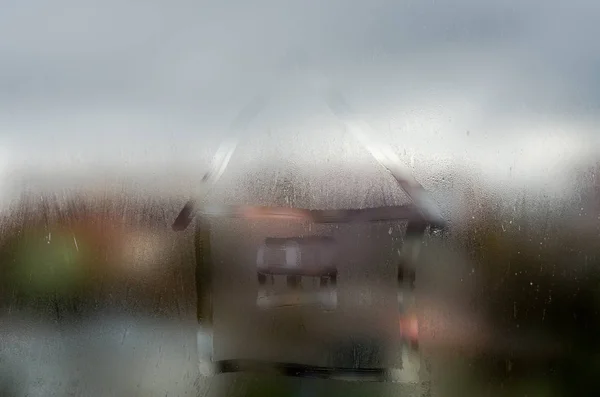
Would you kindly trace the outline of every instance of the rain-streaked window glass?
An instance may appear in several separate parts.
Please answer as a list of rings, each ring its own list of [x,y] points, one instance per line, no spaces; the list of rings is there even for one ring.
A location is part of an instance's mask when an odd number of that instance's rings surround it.
[[[2,2],[0,14],[0,396],[338,396],[596,396],[600,369],[600,277],[598,239],[600,229],[600,154],[598,74],[600,59],[594,45],[600,9],[593,1],[556,2],[390,1],[194,2],[42,1]]]

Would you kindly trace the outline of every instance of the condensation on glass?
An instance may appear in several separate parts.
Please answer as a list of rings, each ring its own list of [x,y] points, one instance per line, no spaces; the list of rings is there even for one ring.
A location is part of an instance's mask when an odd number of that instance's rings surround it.
[[[194,241],[196,250],[199,330],[198,335],[199,364],[201,373],[206,376],[231,372],[261,372],[310,377],[368,381],[419,382],[422,375],[417,333],[408,331],[415,322],[415,266],[424,234],[428,228],[443,228],[445,224],[437,208],[424,189],[402,166],[386,146],[374,144],[362,130],[349,123],[355,136],[380,164],[384,166],[411,200],[411,204],[354,209],[319,210],[298,208],[216,204],[190,199],[172,225],[175,230],[184,230],[194,221]],[[216,182],[223,173],[235,150],[235,144],[228,142],[221,146],[212,169],[202,180],[207,185]],[[337,92],[329,92],[326,97],[331,110],[342,120],[351,119],[351,111]],[[391,239],[389,231],[392,227],[404,230],[405,235],[402,241]],[[259,111],[254,105],[242,112],[255,114]]]

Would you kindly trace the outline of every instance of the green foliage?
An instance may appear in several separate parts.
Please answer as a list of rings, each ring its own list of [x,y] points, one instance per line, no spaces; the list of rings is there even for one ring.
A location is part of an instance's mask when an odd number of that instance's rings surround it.
[[[33,229],[24,231],[12,237],[4,244],[0,253],[2,260],[4,287],[5,292],[9,291],[14,295],[26,300],[39,298],[60,297],[75,295],[85,290],[86,282],[92,259],[84,241],[76,242],[71,234],[57,232],[53,235],[42,231]]]

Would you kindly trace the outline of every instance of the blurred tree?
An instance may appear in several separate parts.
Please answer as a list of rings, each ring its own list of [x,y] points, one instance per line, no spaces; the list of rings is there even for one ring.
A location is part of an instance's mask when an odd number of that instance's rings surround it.
[[[533,336],[533,342],[549,339],[560,349],[562,355],[538,359],[518,352],[519,345],[509,350],[502,359],[511,364],[496,366],[488,364],[487,369],[505,379],[556,374],[548,379],[562,395],[592,395],[582,385],[592,386],[594,379],[591,371],[597,371],[600,351],[596,336],[600,330],[598,290],[600,285],[599,270],[600,247],[596,243],[600,210],[592,204],[599,203],[600,193],[596,179],[582,173],[578,191],[568,200],[556,200],[543,195],[522,195],[512,203],[500,203],[490,200],[491,194],[483,191],[472,191],[466,204],[470,211],[457,239],[459,244],[465,247],[478,265],[477,272],[478,293],[483,299],[490,321],[500,333],[512,337]],[[587,221],[572,222],[573,218]]]

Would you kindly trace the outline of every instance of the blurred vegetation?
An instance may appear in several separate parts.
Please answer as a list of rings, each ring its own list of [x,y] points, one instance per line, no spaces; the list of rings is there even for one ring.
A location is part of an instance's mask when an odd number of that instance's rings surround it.
[[[470,186],[463,204],[467,211],[452,227],[445,243],[465,251],[475,264],[473,271],[478,309],[484,311],[496,335],[516,342],[504,349],[481,352],[455,368],[468,374],[469,384],[457,381],[454,387],[459,395],[524,396],[597,396],[600,368],[600,249],[600,166],[579,171],[576,192],[567,197],[551,197],[546,195],[525,193],[509,201],[499,198],[481,186]],[[149,197],[133,206],[124,199],[91,198],[66,201],[58,208],[52,200],[34,200],[27,195],[1,224],[0,259],[3,275],[0,279],[0,304],[11,307],[22,302],[51,302],[65,312],[85,301],[95,305],[103,294],[92,291],[102,285],[108,273],[101,270],[109,263],[110,239],[103,238],[114,225],[132,224],[166,228],[175,216],[178,204],[170,214],[166,209],[170,203]],[[283,178],[272,186],[285,187],[275,199],[281,206],[311,199],[294,187],[297,181]],[[148,289],[163,297],[175,288],[150,284]],[[276,395],[263,392],[258,385],[256,395]],[[538,342],[545,347],[537,352],[533,348]],[[279,386],[271,384],[272,389],[280,390]],[[128,280],[129,285],[138,280]]]
[[[159,266],[141,272],[137,268],[155,264],[130,264],[131,258],[124,256],[124,249],[134,248],[132,252],[144,254],[143,247],[127,247],[128,235],[132,236],[139,231],[161,238],[167,249],[177,247],[163,236],[172,215],[167,213],[169,207],[176,207],[171,202],[153,197],[138,197],[132,199],[124,194],[100,195],[73,193],[61,197],[51,194],[34,194],[26,192],[0,223],[0,268],[3,275],[0,279],[0,310],[30,310],[57,318],[77,318],[103,308],[112,307],[144,313],[179,315],[193,310],[194,300],[171,292],[194,289],[193,283],[180,265],[184,260],[170,251],[161,253]],[[193,268],[187,272],[193,275]]]
[[[598,242],[600,227],[600,182],[598,178],[599,166],[582,171],[576,184],[579,188],[570,197],[558,199],[542,195],[523,195],[511,203],[491,200],[490,192],[470,190],[467,205],[470,211],[460,232],[451,237],[454,243],[465,248],[476,264],[476,292],[492,326],[499,335],[506,335],[517,342],[503,354],[481,355],[474,363],[477,380],[489,379],[488,388],[495,388],[503,395],[558,396],[578,396],[597,395],[598,385],[596,377],[600,372],[600,344],[598,338],[600,327],[600,246]],[[528,348],[542,345],[539,352]]]

